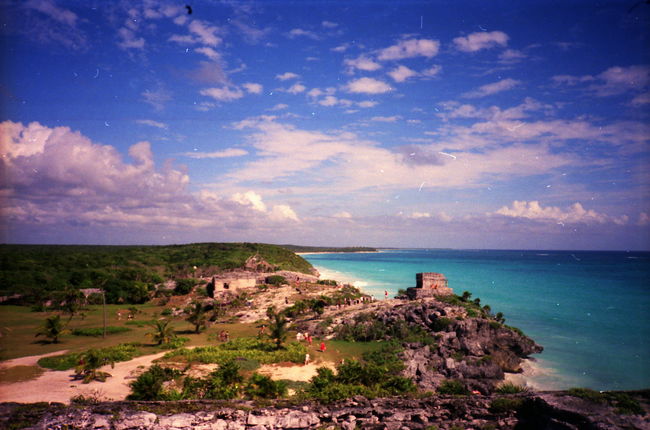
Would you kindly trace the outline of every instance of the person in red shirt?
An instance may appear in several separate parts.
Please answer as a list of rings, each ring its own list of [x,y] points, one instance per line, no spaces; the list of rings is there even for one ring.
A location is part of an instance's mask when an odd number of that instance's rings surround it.
[[[320,347],[320,352],[324,353],[326,349],[326,346],[324,342],[321,342]]]

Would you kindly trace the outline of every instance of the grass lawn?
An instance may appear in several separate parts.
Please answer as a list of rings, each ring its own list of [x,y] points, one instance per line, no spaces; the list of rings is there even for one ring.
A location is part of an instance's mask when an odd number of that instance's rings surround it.
[[[84,351],[90,348],[97,348],[132,342],[151,344],[151,338],[145,335],[152,330],[147,322],[160,318],[161,307],[149,304],[135,306],[140,311],[131,322],[124,317],[117,319],[117,311],[125,311],[131,306],[119,305],[107,305],[107,326],[128,327],[130,331],[121,333],[109,334],[106,338],[87,336],[74,336],[69,332],[61,336],[58,344],[50,343],[43,337],[35,337],[45,319],[55,313],[48,312],[32,312],[29,307],[15,306],[1,306],[0,311],[0,360],[4,360],[27,356],[44,354],[65,349],[74,352]],[[216,324],[199,334],[195,334],[192,325],[180,318],[172,318],[172,325],[178,335],[191,339],[186,345],[191,346],[215,344],[218,342],[218,334],[222,329],[229,330],[230,337],[253,336],[258,332],[253,324],[234,323],[230,324]],[[68,329],[102,327],[103,323],[102,306],[90,306],[83,311],[86,317],[76,316],[68,324]],[[159,352],[158,348],[151,346],[151,353]],[[64,315],[61,320],[67,321],[68,317]]]

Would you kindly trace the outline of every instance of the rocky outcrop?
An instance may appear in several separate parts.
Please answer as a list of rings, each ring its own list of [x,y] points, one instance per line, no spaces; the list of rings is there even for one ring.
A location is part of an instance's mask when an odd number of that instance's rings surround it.
[[[331,405],[308,404],[291,406],[258,407],[250,402],[231,403],[198,401],[194,402],[134,402],[102,403],[84,406],[77,405],[66,407],[60,404],[38,404],[32,405],[0,404],[0,427],[44,429],[105,429],[126,430],[145,429],[176,430],[195,429],[228,430],[265,430],[368,429],[417,430],[435,428],[442,430],[455,428],[476,429],[528,429],[532,430],[555,429],[648,429],[650,425],[647,410],[648,392],[632,395],[645,407],[645,414],[630,415],[620,414],[611,406],[569,396],[562,392],[507,396],[464,396],[456,397],[432,396],[414,399],[398,398],[369,399],[357,397]]]
[[[418,343],[404,344],[405,350],[402,357],[406,367],[402,375],[412,378],[422,390],[435,390],[444,379],[457,379],[462,381],[467,389],[479,391],[484,394],[492,392],[495,386],[504,379],[504,372],[520,372],[522,360],[542,351],[542,347],[519,331],[484,317],[468,317],[467,312],[463,307],[450,305],[433,299],[427,299],[416,302],[404,302],[390,307],[378,308],[374,313],[375,319],[389,326],[404,322],[422,327],[435,338],[435,344],[427,346]],[[352,320],[344,324],[354,324]]]

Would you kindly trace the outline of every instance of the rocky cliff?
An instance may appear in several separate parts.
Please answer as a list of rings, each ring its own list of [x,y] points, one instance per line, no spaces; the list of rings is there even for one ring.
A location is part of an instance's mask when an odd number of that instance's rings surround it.
[[[191,429],[232,430],[279,430],[283,429],[322,430],[387,429],[391,430],[450,429],[519,429],[537,430],[556,429],[650,429],[648,414],[648,392],[629,393],[644,407],[643,413],[628,414],[607,403],[597,403],[558,392],[507,396],[431,396],[420,398],[387,398],[371,400],[358,397],[331,405],[305,404],[301,405],[261,407],[250,402],[224,404],[217,402],[119,402],[88,405],[36,404],[32,405],[0,404],[0,428],[129,430],[142,429],[179,430]]]

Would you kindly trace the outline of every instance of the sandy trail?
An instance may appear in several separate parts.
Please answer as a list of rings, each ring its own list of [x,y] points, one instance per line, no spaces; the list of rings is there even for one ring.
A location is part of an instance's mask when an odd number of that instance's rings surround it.
[[[88,384],[84,384],[79,380],[74,380],[74,370],[58,371],[47,371],[39,377],[29,381],[0,385],[0,402],[9,402],[30,403],[43,401],[69,403],[71,397],[79,395],[98,397],[103,400],[122,400],[129,394],[130,390],[128,383],[134,379],[140,372],[150,366],[153,361],[163,356],[167,352],[162,352],[157,354],[142,356],[129,361],[117,363],[113,369],[110,365],[104,366],[100,369],[112,375],[105,383],[94,381]],[[8,361],[1,364],[4,368],[9,363],[13,366],[22,365],[26,362],[35,365],[37,360],[44,356],[32,356]],[[60,354],[60,351],[53,354]]]
[[[0,362],[0,368],[6,368],[18,366],[38,366],[37,362],[42,358],[52,356],[65,354],[69,350],[61,350],[45,354],[30,356],[21,357]]]
[[[259,373],[270,377],[275,380],[288,379],[288,380],[308,382],[312,377],[316,376],[318,367],[327,367],[335,371],[335,363],[328,361],[323,362],[314,362],[307,365],[297,365],[285,366],[276,364],[270,365],[263,365],[256,371]]]

